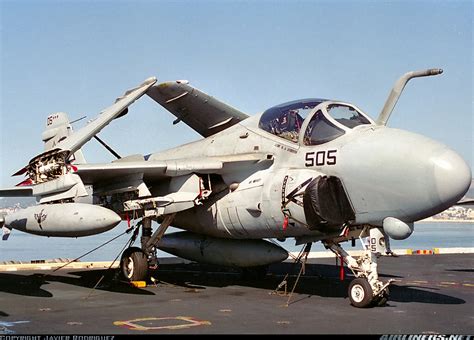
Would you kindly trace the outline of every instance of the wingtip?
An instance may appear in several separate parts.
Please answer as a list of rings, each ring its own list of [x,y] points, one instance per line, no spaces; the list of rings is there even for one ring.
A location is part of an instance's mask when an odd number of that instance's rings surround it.
[[[153,84],[157,82],[157,78],[153,76],[148,78],[142,83],[143,86]]]

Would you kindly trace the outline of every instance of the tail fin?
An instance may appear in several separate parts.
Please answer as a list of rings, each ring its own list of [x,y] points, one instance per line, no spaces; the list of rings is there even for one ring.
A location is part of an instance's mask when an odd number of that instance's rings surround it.
[[[65,139],[73,133],[73,129],[71,125],[68,117],[66,113],[62,112],[58,112],[48,116],[46,122],[46,128],[42,134],[42,139],[44,143],[44,150],[47,151],[55,148],[56,145],[61,141]],[[85,164],[86,161],[81,150],[75,152],[73,156],[76,164]]]

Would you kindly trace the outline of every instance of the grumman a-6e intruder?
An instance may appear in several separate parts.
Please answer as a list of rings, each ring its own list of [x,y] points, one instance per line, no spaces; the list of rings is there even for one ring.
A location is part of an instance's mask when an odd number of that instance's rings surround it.
[[[49,115],[42,137],[46,150],[14,175],[26,174],[27,178],[15,188],[0,190],[0,196],[35,196],[40,204],[8,214],[0,220],[5,230],[16,229],[37,235],[63,237],[77,237],[101,233],[115,227],[121,220],[138,219],[137,228],[141,228],[141,248],[131,246],[122,254],[121,271],[130,280],[144,280],[149,268],[157,265],[156,248],[193,261],[248,268],[265,266],[285,260],[289,254],[283,248],[264,239],[294,238],[297,244],[309,244],[319,241],[343,259],[356,277],[349,286],[350,303],[358,308],[384,304],[388,297],[388,284],[378,279],[375,252],[388,251],[388,237],[398,240],[408,238],[414,230],[414,222],[441,212],[455,203],[466,193],[471,182],[471,169],[458,154],[444,145],[420,135],[385,126],[406,83],[412,78],[441,74],[441,69],[405,73],[395,84],[378,118],[374,120],[352,104],[326,99],[303,99],[275,106],[256,116],[251,117],[190,86],[186,80],[156,84],[156,78],[149,78],[141,85],[128,91],[90,123],[74,133],[65,112]],[[80,148],[96,135],[113,120],[126,114],[130,105],[145,94],[177,116],[175,123],[183,121],[205,138],[164,152],[124,157],[107,164],[86,164]],[[343,242],[367,237],[371,240],[363,256],[356,258],[349,255],[341,246]],[[169,225],[185,231],[164,234]],[[161,224],[153,233],[152,220]]]

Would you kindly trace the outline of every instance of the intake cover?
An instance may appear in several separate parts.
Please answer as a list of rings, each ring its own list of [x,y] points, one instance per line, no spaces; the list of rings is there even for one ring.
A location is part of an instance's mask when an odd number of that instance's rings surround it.
[[[347,222],[355,219],[355,215],[341,182],[338,177],[326,176],[317,176],[307,187],[303,196],[303,204],[306,220],[310,229],[323,231],[329,227],[338,227]]]

